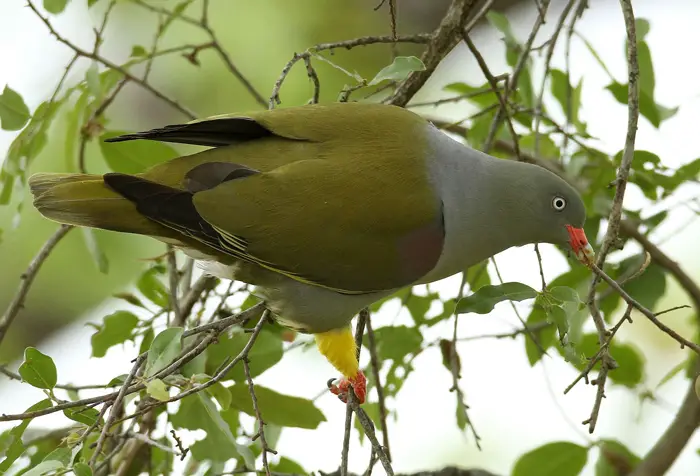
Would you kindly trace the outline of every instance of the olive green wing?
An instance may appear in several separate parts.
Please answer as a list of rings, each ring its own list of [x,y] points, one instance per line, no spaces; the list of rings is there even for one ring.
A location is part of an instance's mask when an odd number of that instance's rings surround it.
[[[222,238],[221,245],[230,254],[301,281],[329,288],[342,293],[363,293],[399,288],[414,282],[432,270],[441,254],[444,235],[441,204],[425,182],[425,177],[406,170],[393,173],[359,163],[312,159],[293,163],[269,173],[253,175],[241,180],[233,180],[194,195],[193,202],[198,213]]]
[[[221,252],[302,281],[346,293],[362,293],[392,289],[415,282],[433,268],[441,254],[444,235],[441,204],[428,182],[427,153],[416,136],[425,132],[426,123],[416,115],[399,108],[378,105],[336,104],[264,111],[243,116],[226,116],[124,136],[123,140],[144,139],[184,142],[219,147],[156,166],[139,177],[109,174],[104,179],[109,186],[136,204],[141,214]]]

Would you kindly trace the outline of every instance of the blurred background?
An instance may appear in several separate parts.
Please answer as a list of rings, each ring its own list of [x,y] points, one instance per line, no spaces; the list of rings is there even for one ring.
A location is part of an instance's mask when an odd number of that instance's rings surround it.
[[[556,355],[531,368],[524,356],[522,338],[468,341],[461,344],[462,384],[484,450],[478,452],[471,437],[456,427],[450,374],[443,370],[437,348],[422,353],[397,400],[389,403],[397,418],[389,423],[395,471],[408,472],[454,464],[508,474],[517,456],[548,441],[567,440],[586,445],[590,440],[581,421],[588,418],[596,388],[580,385],[564,397],[563,390],[578,373]],[[89,322],[98,322],[117,305],[108,296],[129,288],[145,261],[164,252],[161,244],[148,239],[98,231],[96,237],[108,261],[107,273],[99,272],[78,230],[61,242],[36,279],[24,307],[0,349],[0,362],[15,362],[28,344],[53,357],[59,370],[59,381],[80,384],[100,382],[126,372],[137,349],[129,345],[111,349],[103,360],[91,358]],[[256,1],[212,0],[211,23],[232,59],[263,96],[269,96],[277,76],[293,54],[316,44],[390,32],[387,6],[375,11],[378,1]],[[640,117],[636,147],[657,153],[667,167],[677,167],[700,156],[696,127],[700,111],[698,78],[700,67],[689,46],[700,43],[700,3],[690,0],[634,0],[635,15],[650,21],[651,30],[647,38],[655,65],[657,102],[681,109],[657,129]],[[50,95],[73,53],[50,36],[44,24],[19,0],[0,3],[0,88],[7,84],[20,93],[32,111]],[[149,82],[203,116],[260,108],[211,51],[204,51],[197,68],[177,55],[156,60]],[[688,385],[679,375],[655,394],[657,401],[642,401],[641,393],[610,385],[595,436],[617,438],[640,456],[648,450],[671,420]],[[582,116],[600,149],[613,154],[623,148],[628,112],[605,88],[610,79],[581,41],[572,40],[570,58],[572,83],[583,77]],[[33,210],[26,193],[0,209],[0,310],[4,311],[16,291],[21,273],[56,227]],[[284,430],[276,449],[302,463],[306,469],[330,471],[338,467],[344,411],[336,399],[326,395],[316,402],[329,420],[314,431]],[[577,25],[619,82],[626,79],[624,22],[617,1],[592,1]],[[319,393],[334,370],[314,351],[290,351],[279,364],[257,379],[257,383],[309,398]],[[128,59],[134,45],[150,45],[158,19],[126,1],[117,4],[104,36],[103,55],[120,64]],[[139,130],[187,120],[136,85],[130,84],[107,114],[110,129]],[[618,334],[644,352],[646,388],[653,388],[683,356],[675,344],[639,317]],[[700,279],[699,226],[691,209],[679,208],[653,238],[696,279]],[[444,85],[460,81],[475,85],[484,83],[482,72],[461,43],[445,60],[414,101],[419,103],[451,95],[443,91]],[[54,28],[73,42],[89,50],[94,40],[92,27],[100,22],[103,4],[88,10],[85,1],[73,0],[63,14],[51,17]],[[449,1],[398,0],[398,33],[430,32],[438,25]],[[55,119],[48,145],[31,167],[30,172],[66,170],[66,142],[69,107]],[[369,78],[391,61],[389,44],[335,52],[336,62]],[[539,274],[534,253],[529,249],[512,249],[496,257],[505,280],[539,286]],[[518,324],[508,305],[501,304],[488,316],[461,318],[461,335],[466,336],[513,330]],[[495,75],[508,71],[501,34],[485,22],[474,29],[473,38]],[[17,413],[41,397],[41,391],[0,377],[0,413]],[[515,33],[522,41],[530,32],[538,12],[531,1],[495,2],[508,17]],[[297,65],[281,90],[282,107],[305,103],[313,92],[303,66]],[[335,100],[348,77],[330,66],[317,62],[322,102]],[[700,438],[696,434],[669,474],[678,475],[700,474]],[[161,46],[204,42],[205,36],[196,28],[177,21],[162,40]],[[465,117],[474,107],[465,102],[420,109],[431,117],[453,120]],[[550,279],[567,269],[563,257],[547,246],[542,247],[546,276]],[[375,328],[409,319],[394,302],[373,318]],[[567,2],[552,0],[547,22],[539,32],[537,45],[551,36],[556,20]],[[659,309],[688,303],[684,293],[669,279]],[[694,336],[686,310],[667,315],[665,322],[686,336]],[[86,155],[87,169],[95,173],[107,171],[96,143],[90,143]],[[355,440],[350,454],[352,471],[364,470],[368,449]],[[455,296],[460,282],[450,279],[435,286],[446,299]],[[643,195],[632,186],[625,203],[632,210],[644,207]],[[81,61],[67,78],[68,85],[82,80],[90,63]],[[0,131],[0,158],[17,133]],[[422,47],[402,44],[398,48],[401,55],[420,54]],[[564,44],[555,51],[553,65],[564,69]],[[448,327],[436,326],[426,340],[449,335]],[[52,416],[39,421],[43,426],[60,425],[62,417]],[[681,191],[674,200],[691,198],[693,190]],[[17,221],[16,210],[20,201],[26,201]],[[176,2],[149,2],[171,8]],[[592,461],[584,474],[594,474]]]

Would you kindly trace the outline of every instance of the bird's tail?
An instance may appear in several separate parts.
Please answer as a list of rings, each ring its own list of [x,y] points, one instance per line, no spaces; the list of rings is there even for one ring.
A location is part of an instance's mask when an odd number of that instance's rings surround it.
[[[109,188],[104,182],[102,175],[55,173],[41,173],[30,176],[29,183],[34,199],[34,205],[43,216],[60,223],[166,238],[174,236],[172,230],[146,218],[137,211],[134,204]]]

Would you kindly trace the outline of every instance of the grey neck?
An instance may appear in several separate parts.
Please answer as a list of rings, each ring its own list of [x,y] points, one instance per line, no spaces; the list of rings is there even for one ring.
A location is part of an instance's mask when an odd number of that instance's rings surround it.
[[[519,226],[516,222],[526,219],[526,215],[520,211],[528,206],[520,202],[515,194],[509,193],[506,187],[513,187],[512,177],[526,171],[519,169],[524,165],[508,160],[497,159],[465,146],[432,126],[427,134],[433,155],[428,161],[429,175],[443,202],[446,236],[443,252],[436,266],[421,282],[429,282],[456,274],[508,248],[531,242],[533,237],[527,236],[530,226]],[[508,226],[492,226],[495,222]]]

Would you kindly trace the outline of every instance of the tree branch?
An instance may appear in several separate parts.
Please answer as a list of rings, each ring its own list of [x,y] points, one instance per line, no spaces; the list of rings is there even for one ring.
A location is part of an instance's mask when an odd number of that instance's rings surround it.
[[[1,344],[16,316],[22,308],[33,281],[41,267],[52,251],[61,240],[73,227],[68,225],[61,225],[59,229],[48,239],[38,253],[34,258],[27,269],[21,276],[21,282],[19,288],[10,304],[0,320],[0,342]]]
[[[399,86],[388,101],[390,105],[405,106],[432,75],[438,65],[442,60],[460,40],[468,17],[478,0],[453,0],[440,25],[434,33],[433,37],[421,58],[426,70],[412,72]]]

